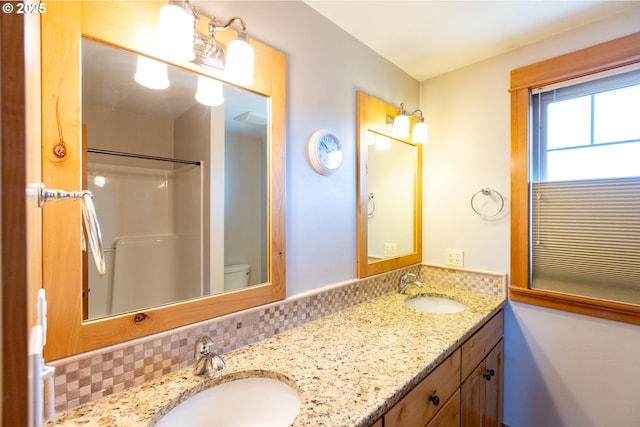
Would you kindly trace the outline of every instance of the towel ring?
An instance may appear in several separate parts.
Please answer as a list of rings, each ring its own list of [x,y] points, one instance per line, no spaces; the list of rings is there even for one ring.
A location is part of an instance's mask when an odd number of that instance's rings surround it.
[[[501,193],[496,190],[492,189],[488,187],[484,187],[473,195],[470,203],[472,208],[475,213],[484,218],[488,218],[495,217],[503,211],[504,207],[504,199]],[[484,214],[477,210],[474,204],[475,198],[480,194],[486,196],[490,196],[492,192],[499,197],[500,201],[500,206],[495,213],[488,214]]]
[[[373,194],[372,192],[368,194],[368,217],[372,217],[374,215],[376,208],[375,201],[373,200],[374,196],[374,192]]]

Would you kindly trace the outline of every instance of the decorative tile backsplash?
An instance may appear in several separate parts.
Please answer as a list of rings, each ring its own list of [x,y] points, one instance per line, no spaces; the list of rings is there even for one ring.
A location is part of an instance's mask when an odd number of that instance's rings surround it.
[[[450,267],[427,265],[422,265],[420,272],[420,279],[426,283],[431,283],[447,285],[466,290],[476,292],[493,295],[506,295],[506,289],[507,283],[506,278],[506,274],[500,274]]]
[[[425,283],[440,283],[467,290],[495,295],[504,295],[506,291],[506,274],[501,274],[427,265],[417,265],[364,279],[357,279],[323,288],[316,291],[294,296],[285,300],[183,327],[135,340],[51,362],[56,367],[55,384],[55,409],[59,413],[140,384],[168,373],[187,368],[193,364],[193,349],[196,339],[204,335],[210,336],[216,344],[217,351],[223,354],[337,312],[349,307],[397,290],[399,279],[404,273],[413,272]]]

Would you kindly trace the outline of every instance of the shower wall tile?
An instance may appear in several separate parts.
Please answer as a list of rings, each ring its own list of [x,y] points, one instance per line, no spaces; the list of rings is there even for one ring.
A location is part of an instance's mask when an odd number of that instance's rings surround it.
[[[144,383],[168,373],[187,368],[193,364],[193,349],[197,338],[207,334],[213,339],[219,352],[223,354],[332,314],[354,305],[370,300],[391,292],[396,292],[400,277],[407,272],[415,273],[425,283],[440,283],[467,290],[495,295],[505,295],[507,275],[428,265],[416,265],[410,267],[363,279],[357,279],[292,297],[285,300],[160,333],[151,336],[50,362],[56,369],[54,385],[56,411],[61,412]]]

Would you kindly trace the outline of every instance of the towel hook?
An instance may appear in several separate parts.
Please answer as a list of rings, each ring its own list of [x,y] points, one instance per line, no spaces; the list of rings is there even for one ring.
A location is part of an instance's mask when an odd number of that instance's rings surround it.
[[[501,193],[496,190],[489,188],[491,187],[486,187],[481,189],[477,192],[471,197],[471,201],[470,203],[472,208],[475,213],[484,218],[491,218],[496,216],[502,212],[504,207],[504,198]],[[494,213],[488,214],[483,214],[477,209],[474,204],[476,197],[481,194],[485,196],[490,196],[492,192],[499,197],[500,201],[500,206]]]

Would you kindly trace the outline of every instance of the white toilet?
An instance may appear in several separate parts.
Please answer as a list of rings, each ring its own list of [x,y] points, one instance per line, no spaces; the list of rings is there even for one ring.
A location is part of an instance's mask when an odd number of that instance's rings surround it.
[[[234,264],[230,265],[225,265],[224,270],[224,287],[225,291],[235,290],[247,287],[249,285],[250,265],[248,264]]]

